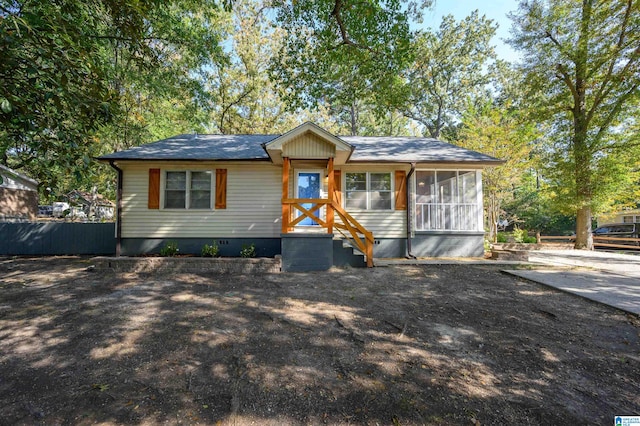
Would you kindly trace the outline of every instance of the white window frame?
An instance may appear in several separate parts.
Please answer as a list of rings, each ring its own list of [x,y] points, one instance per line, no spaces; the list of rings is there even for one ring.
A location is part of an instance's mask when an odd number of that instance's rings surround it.
[[[483,198],[481,170],[459,169],[417,169],[413,177],[412,210],[412,218],[416,232],[483,232]],[[436,199],[430,203],[418,203],[418,172],[435,172],[436,179],[435,183],[438,188],[438,173],[449,172],[455,172],[456,180],[455,202],[444,203],[439,200],[439,191],[435,190],[432,196]],[[461,203],[461,195],[462,191],[460,173],[475,172],[475,203]],[[456,211],[456,216],[452,215],[447,219],[439,216]],[[418,207],[422,208],[421,213],[422,223],[419,223]],[[466,223],[473,223],[473,228],[462,226]],[[461,216],[463,211],[471,212],[468,216]],[[424,220],[428,214],[432,215],[430,220]],[[445,223],[451,223],[450,228],[446,227]],[[424,227],[430,223],[431,227]]]
[[[161,173],[161,181],[160,204],[162,210],[175,211],[209,211],[215,209],[215,185],[216,175],[215,170],[206,169],[202,170],[194,169],[163,169]],[[193,172],[208,172],[211,177],[210,188],[209,207],[198,208],[196,207],[190,207],[191,199],[191,177]],[[166,192],[167,174],[173,172],[186,173],[185,192],[185,208],[175,207],[166,207]]]
[[[342,179],[343,197],[343,207],[348,210],[353,211],[393,211],[394,209],[395,185],[393,172],[381,171],[373,171],[369,172],[363,171],[344,171]],[[386,209],[371,208],[371,174],[385,174],[389,175],[390,183],[390,190],[388,191],[390,194],[390,207]],[[360,174],[362,173],[366,174],[366,190],[362,191],[348,191],[347,186],[347,174]],[[356,208],[347,206],[348,194],[350,192],[365,192],[366,196],[366,204],[365,208]]]

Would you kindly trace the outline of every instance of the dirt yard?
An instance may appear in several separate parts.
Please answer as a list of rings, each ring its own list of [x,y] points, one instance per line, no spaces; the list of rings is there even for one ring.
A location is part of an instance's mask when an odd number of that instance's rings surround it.
[[[0,424],[77,424],[350,425],[558,425],[613,424],[614,415],[640,415],[640,319],[623,312],[503,274],[494,266],[435,266],[337,270],[325,273],[224,276],[208,274],[125,274],[87,270],[91,259],[0,259]]]

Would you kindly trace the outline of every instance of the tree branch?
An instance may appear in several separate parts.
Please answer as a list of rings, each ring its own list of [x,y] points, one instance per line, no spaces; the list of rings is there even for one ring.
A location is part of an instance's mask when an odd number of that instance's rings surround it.
[[[590,110],[587,115],[587,120],[590,121],[595,111],[602,101],[610,91],[610,89],[605,91],[603,89],[607,86],[607,82],[611,81],[616,60],[612,59],[610,62],[606,75],[603,79],[599,89],[594,98],[594,102]],[[626,31],[632,6],[632,0],[627,0],[627,5],[624,18],[622,23],[620,32],[614,53],[612,54],[612,58],[615,58],[622,49],[627,32]],[[630,60],[619,74],[624,75],[630,64],[635,61]],[[599,68],[599,64],[593,67],[593,73]],[[636,55],[640,48],[636,48]],[[591,78],[591,73],[589,73],[588,78]]]
[[[342,0],[336,0],[331,14],[335,19],[339,29],[341,35],[342,41],[341,45],[346,45],[369,51],[373,53],[374,52],[372,48],[355,42],[349,38],[344,22],[342,18],[341,11],[344,5]]]
[[[603,122],[601,123],[597,133],[593,139],[593,143],[598,142],[602,137],[613,121],[618,114],[621,109],[623,104],[638,90],[639,86],[638,84],[635,84],[625,93],[618,98],[613,106],[614,107],[609,108],[609,112]]]
[[[562,45],[549,31],[545,31],[545,35],[552,43],[558,47],[559,51],[566,56],[573,62],[575,62],[575,60],[571,54],[566,53]]]
[[[571,92],[572,96],[574,100],[574,107],[579,104],[579,96],[576,87],[571,78],[568,72],[563,64],[556,64],[556,70],[558,71],[560,79],[565,83]]]

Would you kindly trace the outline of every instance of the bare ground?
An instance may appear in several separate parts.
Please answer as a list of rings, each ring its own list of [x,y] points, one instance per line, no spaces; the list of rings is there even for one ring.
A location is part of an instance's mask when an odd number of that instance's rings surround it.
[[[492,424],[545,425],[612,424],[614,415],[640,414],[640,319],[617,310],[500,273],[497,267],[461,265],[338,270],[322,273],[227,276],[208,274],[117,274],[111,271],[87,271],[89,258],[0,259],[0,424],[218,424],[222,425],[277,424],[485,425]]]

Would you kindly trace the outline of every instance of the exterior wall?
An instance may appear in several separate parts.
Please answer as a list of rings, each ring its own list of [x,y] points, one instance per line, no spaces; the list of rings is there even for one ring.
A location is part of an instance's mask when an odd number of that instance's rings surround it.
[[[395,191],[394,172],[397,170],[405,170],[408,174],[409,168],[407,165],[392,165],[364,164],[359,164],[355,165],[347,165],[340,167],[342,181],[341,186],[343,194],[343,206],[344,208],[345,176],[347,172],[380,172],[391,173],[392,195],[392,209],[388,210],[374,210],[344,209],[350,214],[367,229],[372,232],[375,238],[406,238],[407,231],[406,220],[407,215],[406,210],[395,210],[393,206],[395,206]],[[336,220],[340,219],[336,215]]]
[[[282,234],[282,272],[289,272],[321,271],[330,269],[333,264],[333,234]]]
[[[597,220],[597,225],[599,226],[612,223],[625,223],[625,217],[629,217],[626,222],[640,222],[640,209],[636,209],[634,210],[630,210],[601,215]]]
[[[419,257],[482,257],[484,254],[484,233],[475,233],[455,234],[443,232],[436,234],[418,234],[413,237],[411,241],[412,247],[412,255]],[[374,258],[404,258],[407,254],[407,242],[406,238],[389,238],[375,239],[374,250]]]
[[[405,257],[407,245],[406,238],[395,238],[379,239],[375,239],[374,248],[374,258],[401,258]]]
[[[281,253],[281,242],[279,237],[277,238],[163,238],[124,238],[121,242],[121,255],[126,256],[133,256],[141,254],[159,254],[161,249],[169,242],[173,242],[177,244],[179,250],[179,254],[186,254],[201,255],[202,247],[206,244],[211,245],[214,243],[219,247],[219,256],[230,257],[239,257],[243,246],[255,245],[256,253],[257,257],[273,257]]]
[[[35,220],[38,212],[38,195],[36,191],[23,189],[0,187],[0,219],[11,220]]]
[[[281,222],[282,168],[265,162],[204,162],[124,162],[118,165],[123,171],[122,254],[157,253],[169,241],[177,242],[181,253],[199,254],[203,245],[217,241],[222,256],[238,256],[242,245],[255,243],[259,256],[271,257],[282,252],[285,246],[298,247],[297,240],[281,241]],[[148,210],[148,171],[151,167],[163,170],[214,170],[218,168],[227,169],[227,208],[206,210],[163,209],[161,192],[161,208],[157,210]],[[406,253],[407,211],[391,209],[387,210],[346,210],[375,236],[374,256],[379,258],[390,257],[404,257]],[[474,232],[448,231],[416,232],[412,242],[412,254],[421,257],[474,257],[484,255],[483,231]],[[409,165],[351,164],[338,167],[341,172],[343,194],[345,189],[345,177],[347,172],[387,172],[392,174],[392,195],[395,191],[394,171],[399,170],[409,171]],[[290,198],[295,195],[294,178],[296,171],[316,164],[302,162],[292,167],[290,178]],[[408,203],[413,212],[415,200],[412,195]],[[415,184],[413,179],[409,184],[412,192]],[[330,234],[320,234],[320,239],[325,238]],[[392,196],[392,206],[395,206],[395,196]],[[330,246],[328,253],[334,252]],[[326,195],[326,181],[324,189]]]
[[[412,255],[419,257],[482,257],[484,254],[484,233],[477,233],[471,232],[467,233],[435,232],[431,232],[417,233],[412,240]]]
[[[265,162],[240,163],[214,162],[163,162],[122,162],[119,166],[123,171],[123,187],[122,238],[175,239],[182,238],[279,238],[281,230],[281,214],[282,168]],[[162,209],[163,195],[161,190],[161,208],[156,210],[148,209],[148,172],[149,168],[159,168],[163,171],[170,170],[214,170],[218,168],[227,169],[227,194],[226,209],[196,210]]]

